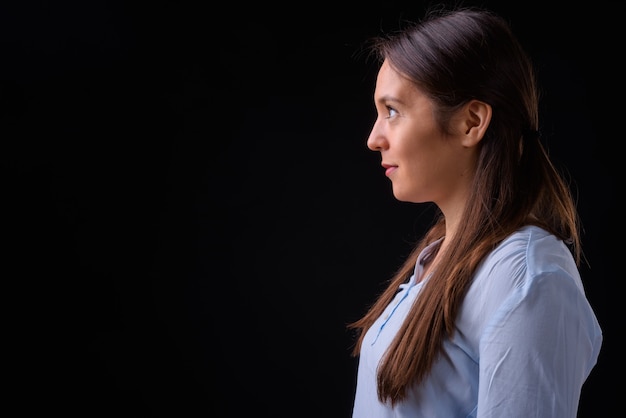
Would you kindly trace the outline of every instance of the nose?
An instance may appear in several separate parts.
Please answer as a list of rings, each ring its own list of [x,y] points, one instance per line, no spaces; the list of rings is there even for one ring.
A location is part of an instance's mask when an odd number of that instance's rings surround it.
[[[372,128],[368,137],[367,142],[367,146],[370,150],[375,151],[381,151],[388,147],[388,143],[380,128],[379,129],[377,121]]]

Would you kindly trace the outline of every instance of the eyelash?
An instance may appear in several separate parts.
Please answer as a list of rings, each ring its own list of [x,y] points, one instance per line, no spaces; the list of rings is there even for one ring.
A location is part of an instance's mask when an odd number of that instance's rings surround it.
[[[386,106],[387,112],[388,110],[388,115],[385,117],[388,119],[392,118],[394,116],[398,113],[397,110],[389,106]]]

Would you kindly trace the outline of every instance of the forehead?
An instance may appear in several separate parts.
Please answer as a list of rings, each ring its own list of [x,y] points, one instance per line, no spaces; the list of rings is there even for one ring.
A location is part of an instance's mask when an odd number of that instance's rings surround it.
[[[376,82],[375,95],[375,100],[379,101],[382,100],[392,99],[405,102],[417,99],[417,98],[426,96],[418,89],[418,87],[405,76],[397,71],[386,59],[379,69]]]

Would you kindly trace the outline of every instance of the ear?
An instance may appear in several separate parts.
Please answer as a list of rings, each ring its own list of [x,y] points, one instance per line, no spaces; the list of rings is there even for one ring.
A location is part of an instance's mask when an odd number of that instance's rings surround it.
[[[486,103],[478,100],[472,100],[466,104],[461,111],[462,115],[461,121],[463,130],[462,135],[462,145],[466,147],[472,147],[479,143],[483,137],[490,123],[492,112],[492,106]]]

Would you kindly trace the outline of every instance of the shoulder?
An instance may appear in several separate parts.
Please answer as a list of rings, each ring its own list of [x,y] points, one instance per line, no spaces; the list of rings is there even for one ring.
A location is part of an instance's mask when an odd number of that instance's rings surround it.
[[[469,291],[470,296],[480,294],[483,301],[487,299],[496,304],[514,295],[521,297],[541,285],[544,281],[549,280],[551,285],[572,287],[582,291],[582,284],[578,270],[571,252],[564,242],[549,232],[537,226],[526,226],[513,233],[498,245],[483,261],[478,267]]]
[[[584,292],[580,276],[571,252],[564,242],[548,232],[536,226],[526,226],[513,233],[499,244],[482,262],[477,269],[462,306],[457,326],[468,335],[479,336],[488,324],[508,316],[511,312],[524,310],[522,306],[534,306],[537,313],[560,309],[562,305],[584,297]]]
[[[546,274],[560,272],[569,275],[578,276],[578,270],[571,252],[565,243],[556,236],[537,226],[526,226],[516,231],[499,244],[484,260],[483,264],[489,268],[505,269],[511,271],[510,267],[518,268],[529,280]]]

